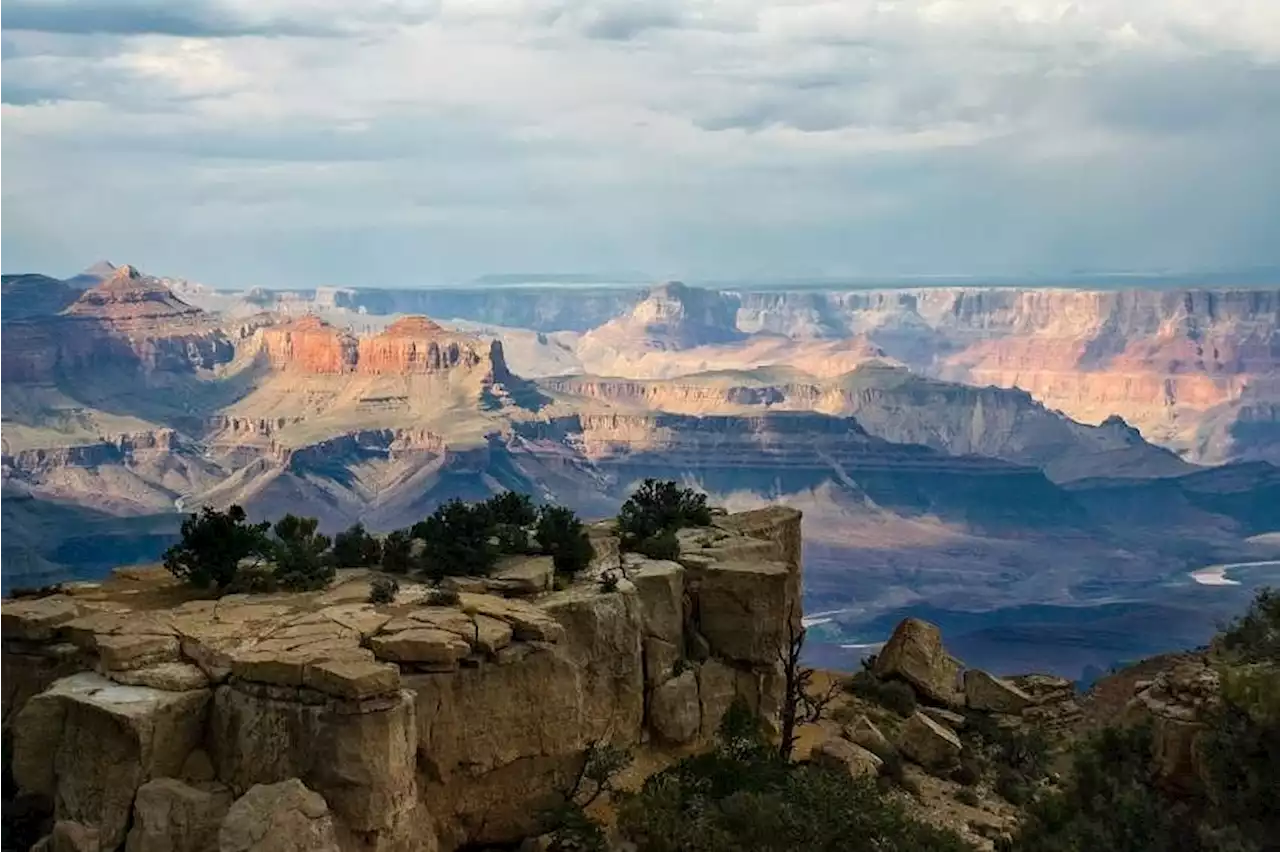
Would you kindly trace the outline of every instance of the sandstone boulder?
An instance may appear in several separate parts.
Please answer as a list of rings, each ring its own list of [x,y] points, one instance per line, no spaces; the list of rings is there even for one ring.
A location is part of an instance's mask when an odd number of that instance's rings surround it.
[[[231,793],[224,788],[201,789],[172,778],[153,779],[139,788],[134,803],[133,823],[128,835],[125,852],[216,852],[219,827],[231,804]]]
[[[878,727],[865,715],[861,715],[850,724],[845,727],[843,731],[845,738],[878,756],[883,759],[890,755],[895,754],[897,749]]]
[[[925,706],[920,708],[920,711],[941,725],[955,731],[963,730],[967,723],[965,716],[954,711],[935,707]]]
[[[915,712],[903,728],[899,741],[899,747],[903,754],[915,762],[928,769],[942,768],[953,764],[961,752],[962,745],[957,735],[951,730],[920,712]]]
[[[937,626],[919,619],[907,618],[898,624],[890,638],[876,658],[872,673],[881,678],[897,677],[909,682],[924,698],[949,706],[963,706],[964,696],[957,687],[961,664],[947,653],[942,641],[941,632]]]
[[[218,852],[338,852],[338,844],[332,817],[324,799],[294,778],[275,784],[254,786],[232,804],[218,831]]]
[[[80,673],[55,682],[48,690],[31,699],[14,720],[13,773],[20,788],[52,797],[57,817],[98,828],[103,848],[114,848],[123,842],[136,789],[151,778],[178,775],[188,755],[200,743],[210,691],[168,692],[145,687],[119,685],[95,673]]]
[[[1020,713],[1032,703],[1032,697],[1010,681],[997,677],[978,669],[969,669],[964,672],[964,685],[966,704],[970,709],[1015,715]]]
[[[701,711],[698,695],[698,681],[693,671],[687,671],[669,680],[654,690],[651,701],[650,720],[654,731],[663,741],[674,744],[682,744],[692,741],[699,734]]]
[[[809,758],[815,764],[849,773],[853,777],[876,776],[883,764],[883,760],[870,750],[842,738],[833,737],[814,746]]]

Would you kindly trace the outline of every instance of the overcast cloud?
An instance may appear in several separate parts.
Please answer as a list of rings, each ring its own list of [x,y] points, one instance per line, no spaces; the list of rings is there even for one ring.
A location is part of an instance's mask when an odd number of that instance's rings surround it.
[[[489,272],[640,270],[655,276],[710,277],[1051,273],[1073,269],[1234,268],[1280,262],[1280,3],[1267,0],[850,0],[843,2],[497,0],[6,0],[3,18],[3,267],[6,272],[36,270],[65,276],[101,257],[224,286],[409,285],[454,281]]]

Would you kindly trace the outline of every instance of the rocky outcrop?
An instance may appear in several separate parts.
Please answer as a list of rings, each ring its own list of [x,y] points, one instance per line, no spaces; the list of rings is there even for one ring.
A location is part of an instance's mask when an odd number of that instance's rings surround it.
[[[815,764],[846,772],[853,777],[876,777],[883,765],[883,760],[869,750],[847,740],[838,737],[826,740],[814,746],[809,759]]]
[[[1172,789],[1187,792],[1196,789],[1203,769],[1199,746],[1203,733],[1207,730],[1213,713],[1221,704],[1221,685],[1218,673],[1206,659],[1198,658],[1179,663],[1170,669],[1159,673],[1150,682],[1139,684],[1138,692],[1130,703],[1123,718],[1130,723],[1146,723],[1151,725],[1153,737],[1153,764],[1159,778]]]
[[[500,382],[510,379],[500,343],[449,331],[426,317],[412,316],[397,320],[380,333],[359,338],[312,315],[290,322],[262,327],[254,333],[257,349],[273,368],[312,374],[341,374],[346,373],[411,375],[477,371],[489,381]]]
[[[929,700],[949,706],[963,706],[964,694],[959,690],[960,663],[948,654],[942,642],[941,631],[934,625],[915,618],[908,618],[899,623],[890,638],[876,658],[873,671],[880,678],[895,677],[904,680]]]
[[[176,776],[202,736],[210,694],[207,689],[173,692],[118,684],[98,674],[87,672],[61,679],[26,703],[12,723],[14,778],[21,789],[47,795],[54,803],[56,817],[96,828],[103,848],[112,850],[124,842],[137,789],[153,778]]]
[[[339,847],[333,821],[325,800],[295,778],[274,784],[254,786],[232,805],[218,832],[217,852],[338,852]]]
[[[775,509],[725,516],[684,543],[679,563],[615,555],[593,569],[619,571],[617,587],[606,592],[591,569],[569,588],[520,598],[467,592],[452,607],[431,604],[426,586],[403,584],[394,605],[370,605],[366,572],[345,572],[328,592],[187,600],[171,579],[144,573],[4,605],[6,728],[14,735],[14,773],[22,790],[50,797],[57,819],[98,831],[104,850],[126,843],[135,852],[160,847],[206,849],[211,825],[218,824],[218,850],[336,848],[349,852],[408,852],[516,840],[534,830],[540,804],[572,779],[591,743],[696,742],[710,737],[735,696],[768,713],[777,709],[781,682],[773,646],[798,608],[800,558],[799,512]],[[330,820],[335,846],[264,846],[272,836],[328,838],[323,821]],[[40,665],[55,647],[66,661],[59,669]],[[271,813],[284,814],[292,828],[270,827]],[[602,526],[591,529],[595,541],[614,535]],[[11,690],[10,673],[33,682]],[[751,596],[735,602],[727,589]]]
[[[357,362],[357,341],[355,337],[326,323],[312,315],[289,323],[264,328],[259,331],[260,349],[269,363],[277,369],[296,369],[309,373],[334,374],[352,372]]]

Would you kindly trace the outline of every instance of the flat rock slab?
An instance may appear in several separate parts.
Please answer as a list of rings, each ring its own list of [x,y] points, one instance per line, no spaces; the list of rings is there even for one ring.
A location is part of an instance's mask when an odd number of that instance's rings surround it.
[[[43,598],[19,600],[5,603],[0,613],[0,629],[4,638],[32,641],[46,641],[53,638],[55,629],[79,616],[83,610],[79,604],[64,595],[55,595]]]
[[[424,626],[417,629],[406,630],[398,633],[377,635],[370,640],[370,645],[375,655],[380,659],[396,662],[418,664],[446,669],[456,668],[459,660],[467,655],[471,649],[470,644],[455,633]]]
[[[400,687],[400,667],[390,663],[382,663],[366,660],[332,660],[308,666],[304,671],[304,685],[324,693],[347,699],[361,699],[397,691]]]

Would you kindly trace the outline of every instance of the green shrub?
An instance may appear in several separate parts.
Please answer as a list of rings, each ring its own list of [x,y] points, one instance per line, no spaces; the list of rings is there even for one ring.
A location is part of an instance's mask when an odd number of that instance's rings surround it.
[[[689,757],[647,779],[639,792],[622,803],[618,813],[619,829],[644,852],[793,852],[958,852],[973,848],[954,833],[915,821],[899,802],[879,790],[875,781],[808,764],[795,764],[782,760],[759,736],[748,712],[726,716],[714,751]]]
[[[951,773],[951,779],[957,783],[967,787],[977,784],[983,778],[984,770],[981,760],[972,748],[965,747],[961,752],[958,766]]]
[[[288,514],[274,524],[273,533],[272,552],[275,563],[276,580],[280,588],[289,591],[313,591],[325,588],[331,583],[335,575],[329,537],[317,532],[318,520],[314,518],[304,518]]]
[[[243,508],[233,504],[224,513],[205,506],[199,514],[191,514],[181,524],[181,541],[167,550],[164,555],[164,566],[177,578],[195,587],[223,590],[234,581],[242,561],[251,559],[260,560],[266,557],[269,547],[267,535],[270,523],[249,524]]]
[[[619,584],[619,577],[617,573],[612,571],[606,571],[600,575],[599,584],[602,592],[609,593],[616,591]]]
[[[362,523],[356,523],[345,531],[340,533],[335,537],[333,545],[333,554],[336,564],[341,567],[373,567],[382,563],[382,546],[378,539],[368,533]]]
[[[1003,766],[997,768],[994,790],[1010,803],[1016,806],[1026,805],[1033,798],[1033,789],[1024,775]]]
[[[1258,594],[1245,614],[1231,623],[1215,641],[1216,648],[1234,662],[1246,663],[1261,662],[1280,662],[1280,591],[1264,587]]]
[[[266,594],[278,591],[279,585],[275,571],[270,564],[261,564],[245,565],[241,567],[232,581],[223,591],[229,594]]]
[[[572,576],[588,566],[595,554],[585,527],[574,512],[567,508],[553,505],[544,505],[538,511],[536,524],[535,537],[542,553],[553,557],[554,568],[557,574]]]
[[[668,530],[635,542],[629,549],[653,559],[670,560],[677,560],[680,554],[680,548],[678,539],[674,531]]]
[[[711,515],[705,495],[679,486],[672,480],[646,479],[623,505],[618,516],[618,527],[622,535],[622,543],[625,548],[634,549],[639,543],[665,532],[673,533],[684,527],[710,525]]]
[[[976,791],[968,787],[965,787],[957,792],[956,797],[957,801],[970,807],[980,807],[982,801]]]
[[[384,571],[397,574],[406,574],[416,567],[416,561],[413,556],[413,540],[409,530],[399,530],[391,532],[381,544],[381,566]]]
[[[454,606],[458,604],[460,600],[460,595],[455,589],[441,588],[437,587],[429,590],[426,597],[426,604],[433,606]]]
[[[389,577],[377,577],[372,581],[369,598],[369,602],[373,604],[390,604],[394,602],[398,594],[400,587],[398,581]]]
[[[1096,849],[1111,852],[1190,852],[1198,848],[1196,832],[1184,808],[1158,793],[1151,763],[1152,739],[1149,727],[1137,727],[1126,729],[1106,729],[1076,747],[1067,783],[1062,789],[1046,793],[1028,807],[1016,836],[999,847],[1007,852],[1071,852]],[[1022,796],[1021,779],[1006,770],[997,779],[997,792],[1012,802]]]
[[[496,543],[491,541],[495,532],[490,513],[485,504],[472,505],[460,500],[451,500],[436,509],[432,515],[412,528],[412,537],[423,540],[425,547],[422,555],[425,571],[429,577],[436,578],[453,575],[480,576],[487,574],[496,563],[499,553]]]
[[[865,668],[849,678],[844,685],[845,690],[865,700],[875,703],[905,718],[910,716],[916,711],[918,704],[914,691],[907,683],[897,680],[881,680]]]
[[[510,491],[506,491],[490,498],[482,504],[493,524],[517,527],[529,527],[537,521],[538,513],[529,495]]]

